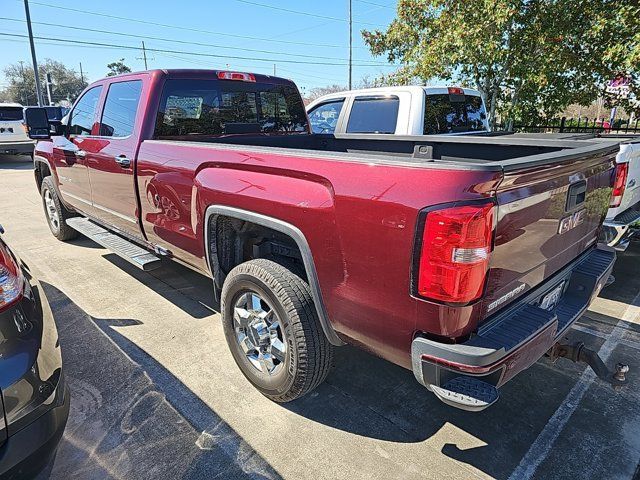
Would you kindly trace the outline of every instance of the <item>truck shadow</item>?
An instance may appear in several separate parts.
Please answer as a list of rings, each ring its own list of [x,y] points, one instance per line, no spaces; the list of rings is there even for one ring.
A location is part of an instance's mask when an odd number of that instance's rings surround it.
[[[27,156],[11,155],[0,155],[0,170],[33,170],[33,162],[31,158]]]
[[[141,322],[129,319],[106,320],[91,318],[56,287],[41,282],[57,319],[65,369],[72,396],[70,418],[55,460],[38,478],[187,478],[280,479],[280,475],[226,423],[196,395],[160,364],[134,344],[114,330],[112,326],[135,325]]]

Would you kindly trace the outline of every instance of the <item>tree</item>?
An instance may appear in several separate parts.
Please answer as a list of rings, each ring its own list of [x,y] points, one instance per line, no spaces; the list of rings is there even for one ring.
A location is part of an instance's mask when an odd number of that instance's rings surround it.
[[[119,60],[108,64],[107,67],[109,71],[106,76],[112,76],[125,73],[128,73],[132,71],[130,67],[127,66],[124,62],[124,57]]]
[[[601,93],[605,81],[617,71],[636,68],[629,59],[629,39],[635,39],[637,49],[640,11],[634,3],[615,0],[481,0],[474,2],[463,0],[400,0],[396,17],[385,31],[362,31],[363,37],[374,55],[386,55],[391,62],[400,61],[403,66],[387,78],[385,82],[410,83],[417,78],[423,83],[435,78],[477,88],[486,99],[492,124],[499,112],[504,115],[530,121],[553,116],[572,103],[588,104]],[[615,39],[616,46],[612,48],[610,40]]]
[[[76,71],[68,68],[60,62],[50,59],[46,59],[38,67],[40,79],[43,84],[41,88],[46,100],[46,88],[44,84],[47,72],[51,75],[52,81],[51,89],[52,99],[55,104],[66,99],[73,102],[87,85]],[[26,105],[37,105],[37,100],[33,68],[24,63],[16,63],[5,67],[3,71],[8,85],[0,96],[7,101],[17,102]]]
[[[306,99],[310,102],[322,96],[329,94],[343,91],[347,90],[348,87],[335,84],[324,87],[317,87],[310,90],[308,96],[307,94]]]

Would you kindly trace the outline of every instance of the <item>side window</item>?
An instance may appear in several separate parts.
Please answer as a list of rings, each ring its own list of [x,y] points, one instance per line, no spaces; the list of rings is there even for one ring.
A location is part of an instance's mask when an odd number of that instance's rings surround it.
[[[135,123],[136,115],[142,88],[142,80],[112,83],[109,87],[102,115],[100,127],[100,135],[111,137],[126,137],[132,134]]]
[[[399,98],[395,96],[373,96],[369,97],[357,97],[354,101],[349,118],[346,131],[348,133],[368,133],[391,134],[395,133],[399,106]]]
[[[86,92],[76,104],[72,111],[69,126],[69,134],[84,136],[91,135],[92,128],[95,120],[95,115],[97,108],[98,101],[100,97],[102,86],[96,86]]]
[[[334,133],[337,125],[338,119],[344,103],[344,99],[340,99],[333,101],[323,103],[315,107],[308,114],[313,133],[321,134]]]

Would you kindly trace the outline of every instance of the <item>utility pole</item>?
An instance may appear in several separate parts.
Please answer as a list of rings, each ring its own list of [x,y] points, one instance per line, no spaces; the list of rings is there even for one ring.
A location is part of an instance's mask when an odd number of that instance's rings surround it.
[[[352,59],[353,41],[353,37],[352,32],[353,34],[352,4],[352,0],[349,0],[349,55],[348,78],[348,87],[350,91],[352,88]]]
[[[47,91],[48,103],[50,106],[53,105],[51,94],[51,88],[50,86],[52,81],[51,78],[51,74],[47,72],[46,75],[46,87]]]
[[[43,105],[42,95],[37,62],[34,43],[31,21],[29,9],[28,0],[24,0],[26,18],[31,52],[34,71],[34,76],[36,89],[36,93],[38,104],[41,108]]]
[[[145,67],[145,70],[148,70],[147,59],[145,45],[143,40],[142,43],[142,47],[144,63]]]
[[[81,62],[79,63],[80,69],[81,82],[84,84],[84,78],[83,73],[82,64]]]
[[[276,65],[274,62],[273,67],[273,76],[276,76]]]

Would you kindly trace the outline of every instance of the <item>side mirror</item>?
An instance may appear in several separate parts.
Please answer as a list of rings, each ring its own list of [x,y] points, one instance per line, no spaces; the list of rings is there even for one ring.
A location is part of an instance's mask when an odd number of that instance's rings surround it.
[[[47,114],[46,109],[38,107],[30,107],[25,109],[24,114],[25,123],[27,127],[27,134],[30,139],[50,139],[50,127]]]

